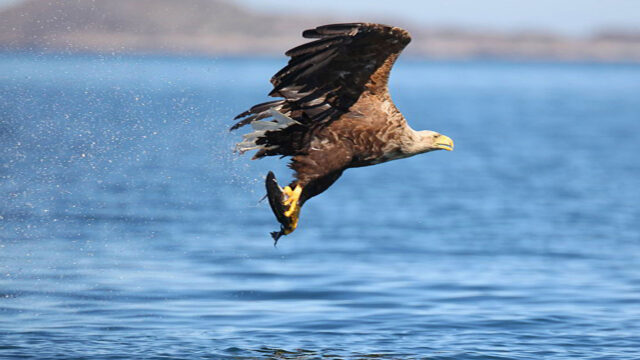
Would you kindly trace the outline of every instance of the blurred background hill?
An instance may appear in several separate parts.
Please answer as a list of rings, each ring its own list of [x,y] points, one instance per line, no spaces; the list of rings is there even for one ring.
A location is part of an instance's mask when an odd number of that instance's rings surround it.
[[[379,13],[353,18],[349,13],[327,9],[323,12],[312,9],[306,10],[299,4],[288,12],[277,6],[270,10],[268,1],[259,6],[251,6],[251,1],[233,2],[229,0],[60,0],[50,1],[32,0],[12,1],[4,0],[4,6],[0,8],[0,49],[5,51],[121,53],[199,55],[277,55],[301,41],[300,34],[303,29],[326,23],[346,21],[378,21],[405,27],[413,33],[414,42],[406,52],[412,56],[443,59],[459,59],[482,58],[591,61],[640,61],[640,30],[620,28],[603,29],[586,34],[565,34],[543,27],[526,30],[503,30],[486,27],[478,28],[420,22],[414,18],[403,18],[395,14],[383,15]]]

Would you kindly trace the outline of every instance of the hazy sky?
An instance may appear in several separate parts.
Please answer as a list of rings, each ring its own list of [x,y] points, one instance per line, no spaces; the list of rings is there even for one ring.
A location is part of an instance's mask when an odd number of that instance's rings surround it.
[[[449,25],[491,28],[502,30],[537,29],[556,31],[571,34],[583,35],[599,29],[611,27],[640,29],[640,0],[536,0],[532,1],[522,0],[389,0],[385,1],[363,0],[283,1],[279,0],[239,0],[240,3],[245,3],[257,8],[287,10],[343,15],[347,17],[352,17],[356,20],[365,19],[367,14],[383,15],[400,18],[406,18],[416,23],[435,25]]]
[[[290,11],[334,15],[354,20],[368,20],[368,15],[374,20],[382,17],[405,18],[417,24],[465,26],[503,30],[540,29],[580,35],[587,34],[598,29],[611,27],[640,29],[640,0],[451,0],[328,0],[314,1],[292,0],[288,1],[278,0],[236,0],[236,2],[266,11]],[[0,6],[15,2],[20,0],[0,0]]]
[[[19,1],[17,0],[0,0],[0,6],[2,6],[12,3]]]

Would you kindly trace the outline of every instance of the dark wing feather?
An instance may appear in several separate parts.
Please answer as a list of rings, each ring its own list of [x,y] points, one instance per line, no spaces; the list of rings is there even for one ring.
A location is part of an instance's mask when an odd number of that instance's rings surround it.
[[[234,120],[245,118],[232,126],[230,130],[234,130],[240,127],[250,123],[256,121],[266,118],[270,116],[268,112],[269,108],[277,108],[281,106],[284,102],[284,100],[276,100],[262,103],[255,105],[250,109],[236,116]]]
[[[261,104],[241,114],[237,118],[246,118],[234,125],[234,129],[260,119],[268,117],[268,106],[277,107],[277,110],[292,118],[301,124],[312,127],[325,125],[338,118],[354,104],[365,90],[375,94],[387,96],[387,82],[390,70],[397,56],[410,41],[409,33],[400,28],[377,24],[361,23],[327,25],[304,31],[302,37],[318,39],[287,51],[286,55],[291,57],[287,65],[272,77],[271,82],[275,88],[268,95],[285,99]]]

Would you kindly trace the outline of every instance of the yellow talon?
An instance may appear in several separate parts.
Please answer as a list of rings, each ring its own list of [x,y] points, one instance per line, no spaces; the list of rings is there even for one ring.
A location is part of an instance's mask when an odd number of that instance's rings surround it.
[[[299,216],[300,207],[296,206],[295,207],[293,214],[286,215],[286,213],[284,214],[288,217],[290,217],[291,221],[290,225],[283,229],[283,230],[284,235],[287,235],[293,232],[297,227],[298,220]]]
[[[288,186],[286,186],[283,188],[283,192],[287,197],[283,202],[284,205],[288,205],[291,203],[292,199],[293,190]]]
[[[293,191],[288,185],[282,191],[288,196],[283,202],[284,205],[289,205],[289,209],[283,214],[287,217],[291,217],[295,212],[296,216],[299,211],[298,201],[302,192],[302,187],[298,184]],[[294,218],[294,222],[297,222],[297,215],[295,220]]]

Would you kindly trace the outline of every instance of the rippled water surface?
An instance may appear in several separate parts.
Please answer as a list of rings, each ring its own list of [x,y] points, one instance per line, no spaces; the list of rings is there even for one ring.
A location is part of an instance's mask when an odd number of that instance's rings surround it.
[[[283,160],[252,161],[229,151],[240,135],[227,133],[231,116],[266,98],[268,79],[285,60],[69,57],[4,54],[0,58],[0,357],[42,359],[318,359],[322,358],[457,359],[634,359],[640,354],[640,66],[621,65],[399,62],[391,83],[394,99],[414,128],[438,130],[456,140],[455,152],[438,152],[367,168],[348,170],[329,191],[305,204],[299,229],[274,248],[268,233],[278,227],[263,196],[263,177],[271,168],[283,182],[290,176]]]

